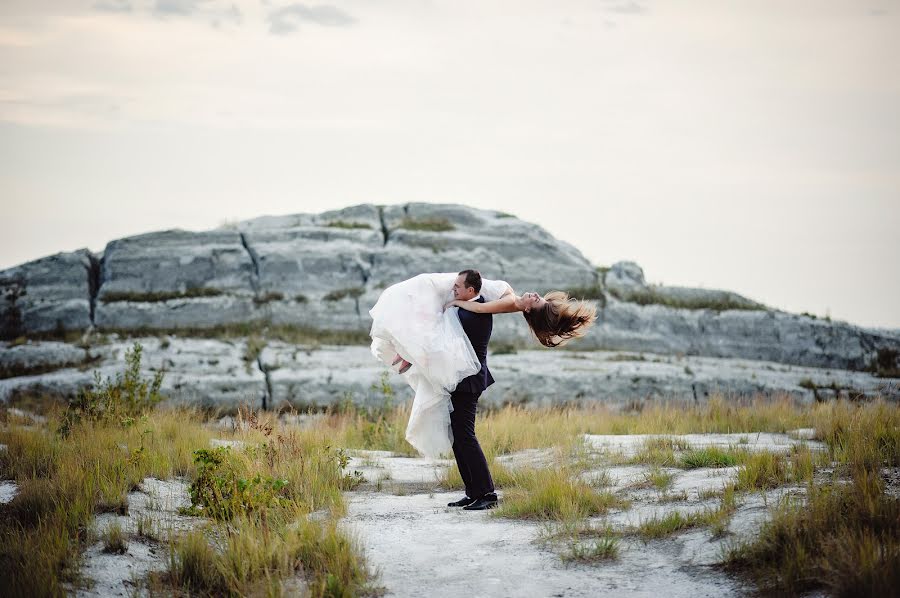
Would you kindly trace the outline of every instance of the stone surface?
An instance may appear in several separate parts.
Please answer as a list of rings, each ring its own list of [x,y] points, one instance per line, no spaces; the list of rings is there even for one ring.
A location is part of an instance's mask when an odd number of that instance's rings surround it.
[[[162,392],[176,401],[232,410],[241,404],[272,409],[322,407],[345,401],[375,406],[412,400],[412,391],[399,375],[391,373],[373,357],[368,347],[354,346],[300,345],[270,340],[255,357],[244,339],[218,340],[163,336],[120,340],[90,347],[89,352],[96,359],[89,366],[67,367],[46,373],[0,379],[0,401],[8,401],[22,395],[56,395],[74,398],[79,389],[93,383],[94,370],[105,380],[124,370],[125,353],[137,341],[143,346],[144,377],[164,370]],[[489,365],[496,381],[479,399],[484,408],[511,403],[539,406],[600,402],[621,406],[659,400],[703,402],[717,393],[731,399],[742,396],[787,394],[806,401],[841,396],[847,398],[880,396],[900,400],[900,380],[847,370],[802,367],[752,360],[623,352],[536,349],[489,356]],[[41,343],[31,343],[29,352],[40,365],[45,355],[54,355],[56,344],[47,351],[40,350]],[[381,388],[383,379],[393,391],[393,397],[386,397]],[[0,343],[1,355],[6,344]]]
[[[825,445],[819,441],[800,440],[784,434],[756,432],[752,433],[735,433],[689,434],[677,435],[655,434],[605,435],[585,434],[585,440],[593,449],[619,453],[628,456],[633,456],[642,450],[648,440],[662,438],[673,438],[687,443],[694,449],[713,447],[722,448],[736,447],[750,451],[766,451],[776,453],[788,452],[796,445],[806,446],[813,450],[825,450]]]
[[[0,352],[0,378],[18,376],[89,364],[94,361],[95,357],[88,349],[62,342],[55,342],[51,341],[37,342],[30,341],[22,344],[6,345]]]
[[[18,492],[18,486],[16,482],[9,480],[0,481],[0,504],[5,504],[11,502]]]
[[[128,493],[128,515],[105,513],[95,517],[91,525],[91,531],[95,538],[102,538],[104,532],[111,525],[119,525],[126,539],[126,552],[122,554],[105,553],[102,539],[93,543],[85,550],[80,572],[87,585],[69,588],[69,593],[81,597],[144,596],[148,595],[143,581],[150,572],[165,570],[169,557],[168,546],[170,538],[207,523],[203,518],[180,515],[178,509],[190,505],[187,482],[178,479],[164,480],[145,478],[138,489]],[[141,523],[147,529],[142,536],[138,534]]]
[[[518,292],[563,289],[598,300],[599,322],[579,344],[580,349],[606,349],[763,360],[797,365],[858,370],[870,369],[879,356],[900,368],[900,331],[867,328],[783,312],[724,290],[648,285],[640,265],[626,260],[598,270],[577,249],[538,226],[506,214],[459,205],[412,203],[392,206],[358,205],[326,213],[260,217],[207,231],[165,230],[112,241],[98,257],[85,250],[53,255],[0,272],[0,339],[86,330],[161,331],[238,327],[250,331],[266,325],[297,327],[314,335],[348,332],[360,337],[371,327],[368,311],[386,286],[419,273],[478,267],[486,277],[507,280]],[[523,317],[516,314],[495,318],[494,340],[524,346],[534,343]],[[743,306],[751,309],[688,309],[663,305]],[[643,305],[648,293],[659,303]]]
[[[8,400],[18,394],[40,395],[44,394],[69,398],[76,397],[80,389],[94,385],[94,372],[98,372],[102,380],[113,379],[125,369],[125,353],[138,341],[142,347],[142,376],[150,379],[156,371],[164,371],[161,393],[177,403],[188,403],[200,406],[233,408],[243,403],[259,408],[267,395],[266,378],[255,360],[246,361],[247,345],[245,340],[174,339],[147,337],[100,345],[90,348],[91,354],[98,358],[88,369],[65,368],[41,375],[23,376],[0,380],[0,401]]]
[[[91,325],[91,299],[92,295],[91,280],[92,263],[96,259],[86,248],[72,252],[62,252],[23,264],[0,272],[0,338],[13,338],[27,334],[52,332],[58,329],[84,330]]]
[[[644,289],[646,286],[643,269],[636,263],[632,261],[621,261],[612,265],[604,278],[604,285],[610,290],[615,292],[626,293],[631,291]]]
[[[609,485],[603,488],[631,501],[629,506],[587,520],[597,530],[608,526],[620,533],[618,558],[589,564],[566,564],[560,557],[570,546],[568,541],[554,542],[541,541],[546,523],[493,517],[494,512],[469,512],[444,505],[460,497],[460,492],[447,492],[437,482],[452,461],[401,457],[386,451],[355,451],[349,468],[364,471],[368,482],[349,494],[349,510],[341,525],[359,538],[370,564],[380,573],[379,583],[387,596],[457,596],[461,594],[527,596],[743,596],[753,590],[714,566],[730,544],[753,536],[783,496],[803,494],[805,489],[790,485],[761,492],[738,493],[735,513],[727,520],[724,536],[715,536],[707,526],[685,530],[663,538],[645,541],[634,534],[640,523],[676,512],[685,514],[717,508],[719,499],[706,493],[719,490],[734,480],[740,467],[683,469],[665,468],[674,478],[666,495],[640,483],[653,468],[648,465],[615,466],[601,461]],[[797,443],[796,434],[755,434],[666,435],[697,446],[727,446],[745,436],[755,439],[757,450],[781,450]],[[526,449],[500,458],[506,467],[552,467],[557,454],[551,449]],[[590,444],[628,450],[639,447],[652,435],[610,436],[587,436]],[[812,449],[822,449],[820,443],[806,443]],[[502,504],[505,492],[497,490]]]
[[[349,494],[348,516],[342,522],[348,531],[358,534],[368,559],[380,572],[387,596],[416,596],[455,597],[460,595],[537,597],[618,595],[687,597],[740,595],[738,584],[724,575],[702,570],[674,557],[672,551],[679,541],[644,546],[638,541],[625,541],[620,561],[594,566],[566,566],[553,551],[535,542],[541,528],[541,524],[495,518],[488,511],[476,512],[446,507],[447,502],[458,499],[460,492],[446,492],[401,496],[358,492]]]

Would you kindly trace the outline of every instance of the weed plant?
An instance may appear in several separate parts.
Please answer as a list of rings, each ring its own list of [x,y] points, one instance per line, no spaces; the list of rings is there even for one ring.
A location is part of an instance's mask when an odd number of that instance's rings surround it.
[[[242,449],[209,449],[211,436],[197,410],[157,408],[161,376],[145,379],[140,376],[140,344],[127,353],[125,372],[86,390],[64,410],[49,411],[44,426],[22,426],[6,417],[0,440],[8,449],[0,452],[0,478],[16,479],[18,491],[12,502],[0,506],[0,587],[4,596],[58,596],[78,587],[81,553],[92,543],[100,539],[107,550],[120,553],[127,544],[126,534],[112,525],[99,539],[89,531],[96,512],[128,513],[128,492],[139,487],[145,476],[163,479],[185,476],[191,479],[192,507],[213,522],[208,528],[168,538],[171,553],[169,570],[146,581],[152,593],[194,593],[204,595],[278,594],[282,578],[301,575],[312,596],[360,594],[369,576],[357,541],[337,528],[336,519],[346,511],[341,492],[360,483],[361,477],[345,471],[350,460],[344,449],[334,446],[326,430],[283,429],[270,414],[241,413],[237,423]],[[148,540],[154,535],[152,521],[139,521],[138,534]],[[318,510],[323,517],[311,517]]]
[[[821,588],[836,596],[885,596],[894,594],[900,582],[900,504],[895,495],[887,493],[882,470],[900,465],[900,408],[880,400],[862,405],[838,401],[817,405],[811,414],[818,437],[828,445],[830,457],[836,467],[835,476],[849,476],[849,484],[842,479],[816,485],[813,474],[820,461],[799,449],[782,462],[763,460],[757,465],[758,473],[747,473],[743,485],[771,486],[784,476],[807,481],[805,498],[786,496],[773,510],[771,519],[763,525],[757,537],[733,544],[723,561],[727,568],[744,574],[756,582],[763,591],[781,594],[795,594]]]

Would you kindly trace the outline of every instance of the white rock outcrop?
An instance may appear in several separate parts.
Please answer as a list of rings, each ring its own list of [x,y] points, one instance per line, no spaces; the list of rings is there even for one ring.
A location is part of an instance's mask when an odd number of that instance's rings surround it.
[[[781,311],[728,291],[649,285],[639,264],[625,261],[598,268],[569,244],[555,238],[539,226],[502,213],[457,205],[413,204],[386,206],[363,204],[332,212],[262,217],[206,231],[167,230],[111,241],[99,257],[86,250],[52,255],[0,272],[0,339],[15,341],[0,347],[0,379],[44,377],[45,387],[90,378],[89,365],[108,356],[68,344],[23,345],[23,339],[71,340],[84,331],[125,335],[231,338],[261,333],[274,327],[296,331],[296,338],[342,338],[339,342],[365,344],[370,324],[368,311],[386,286],[421,272],[452,271],[475,266],[487,277],[508,280],[517,291],[561,289],[598,302],[598,323],[576,348],[760,361],[895,376],[900,368],[900,331],[867,328]],[[348,379],[362,374],[311,363],[331,359],[326,348],[303,367],[270,370],[267,389],[261,366],[252,374],[233,374],[241,357],[226,357],[215,341],[198,341],[181,349],[187,354],[218,361],[203,377],[205,388],[215,388],[214,377],[221,376],[216,402],[229,402],[248,391],[275,401],[290,395],[289,388],[320,388],[310,393],[314,397],[338,388],[358,391],[372,377],[359,360],[365,382],[353,383]],[[525,348],[537,348],[521,315],[496,316],[493,342]],[[276,343],[269,343],[258,366],[285,357]],[[191,385],[198,373],[192,365],[183,384]],[[75,370],[58,379],[53,370]],[[655,391],[664,393],[667,383],[657,382]],[[172,384],[179,384],[176,366],[171,375]],[[345,357],[351,349],[333,349]],[[734,387],[752,388],[746,380]]]

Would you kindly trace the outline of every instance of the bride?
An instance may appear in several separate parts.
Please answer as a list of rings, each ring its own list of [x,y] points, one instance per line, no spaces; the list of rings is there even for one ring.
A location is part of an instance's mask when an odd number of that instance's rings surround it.
[[[451,452],[452,436],[450,428],[451,394],[459,381],[480,371],[481,365],[457,315],[458,309],[491,314],[522,312],[536,339],[546,347],[557,347],[572,339],[582,337],[596,319],[596,307],[589,302],[572,300],[565,292],[554,291],[541,296],[536,293],[525,293],[519,297],[506,281],[482,279],[480,293],[485,302],[455,300],[457,273],[425,273],[395,284],[385,289],[369,313],[374,320],[370,331],[372,354],[384,364],[398,369],[415,393],[406,433],[407,441],[424,455],[434,457]]]

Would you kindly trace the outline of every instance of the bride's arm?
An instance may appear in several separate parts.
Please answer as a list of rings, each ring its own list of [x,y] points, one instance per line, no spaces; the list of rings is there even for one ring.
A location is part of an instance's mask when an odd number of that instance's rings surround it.
[[[456,306],[462,309],[476,313],[486,313],[490,314],[501,313],[511,313],[520,311],[515,305],[516,296],[510,289],[498,299],[488,302],[483,302],[455,300],[448,304],[448,306]]]

